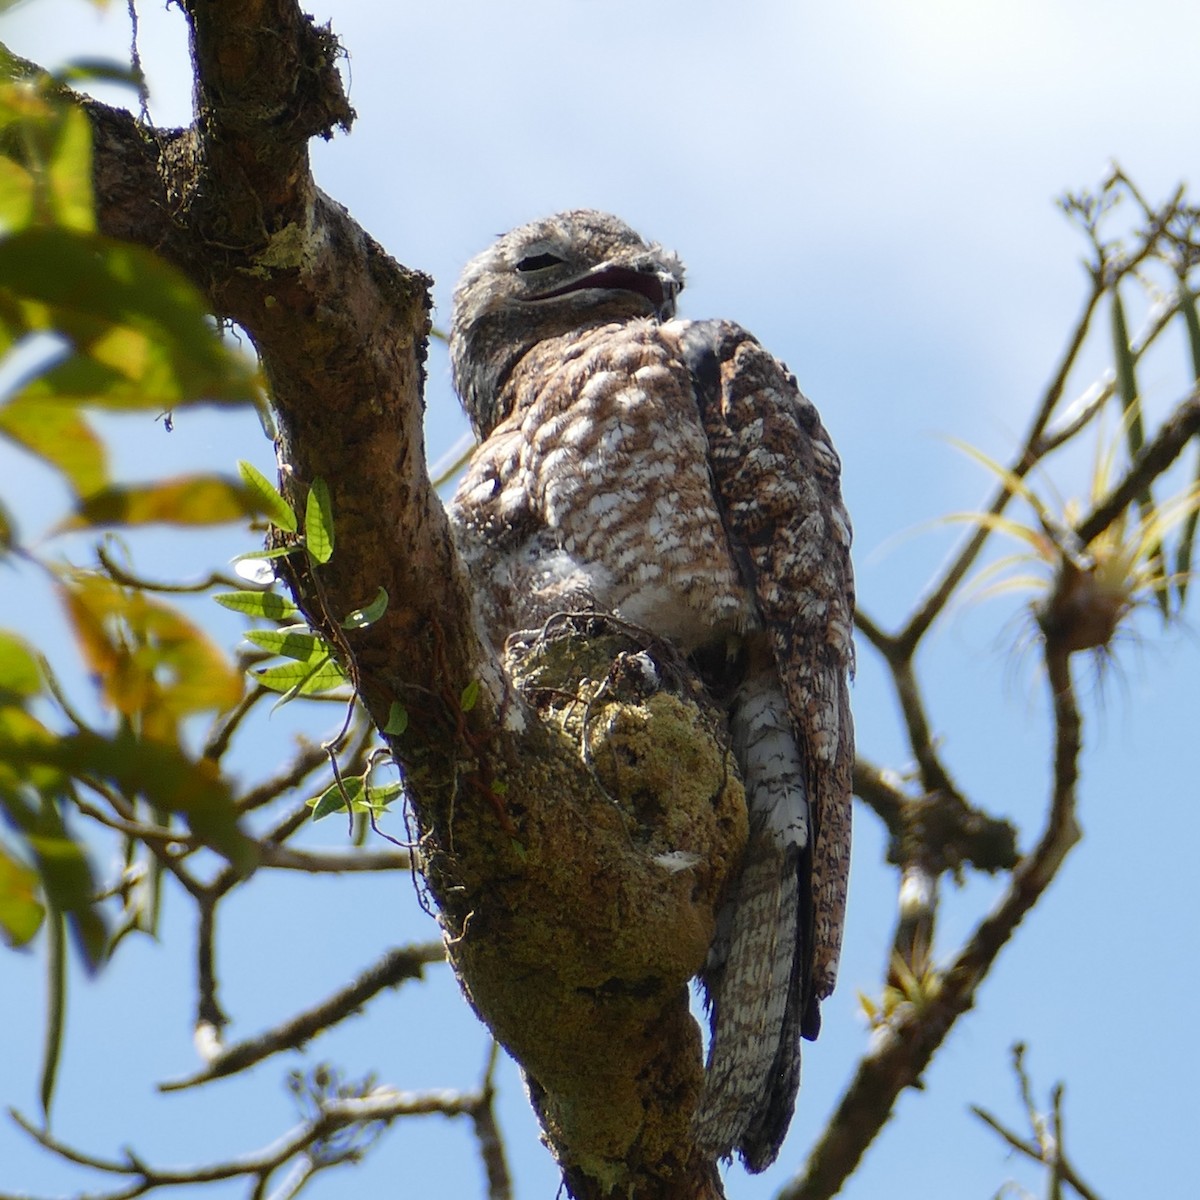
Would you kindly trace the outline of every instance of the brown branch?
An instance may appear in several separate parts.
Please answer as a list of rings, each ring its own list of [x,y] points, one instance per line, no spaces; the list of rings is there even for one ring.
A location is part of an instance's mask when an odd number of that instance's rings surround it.
[[[202,756],[213,761],[220,761],[242,722],[259,702],[268,695],[275,694],[260,686],[253,686],[248,688],[242,698],[234,708],[228,712],[220,714],[214,719],[203,748]]]
[[[495,1117],[493,1075],[500,1051],[498,1043],[493,1042],[490,1048],[482,1086],[479,1093],[479,1105],[472,1114],[475,1133],[488,1184],[487,1200],[511,1200],[513,1192],[511,1177],[498,1124]]]
[[[294,760],[275,775],[252,788],[235,800],[238,813],[246,813],[267,805],[286,792],[292,790],[317,771],[328,761],[328,753],[322,746],[313,744],[303,739]]]
[[[160,1084],[159,1090],[165,1092],[182,1090],[239,1072],[279,1052],[300,1047],[318,1034],[359,1011],[366,1001],[383,989],[396,986],[408,979],[421,979],[424,966],[445,960],[445,951],[441,942],[394,949],[350,984],[317,1005],[269,1031],[220,1050],[203,1071],[193,1076]]]
[[[893,838],[888,860],[900,865],[909,858],[900,849],[902,841],[916,839],[933,854],[935,871],[953,870],[967,861],[981,871],[1009,870],[1017,863],[1016,830],[1007,819],[994,817],[969,804],[959,795],[944,792],[913,796],[904,791],[894,774],[858,756],[854,770],[854,791],[881,819]]]
[[[305,142],[349,121],[333,37],[301,16],[296,0],[183,0],[198,75],[196,122],[185,130],[144,130],[129,115],[86,102],[96,132],[94,166],[101,226],[107,234],[148,243],[200,285],[216,314],[243,327],[259,352],[277,417],[281,491],[298,512],[318,476],[330,486],[337,552],[324,566],[295,554],[285,563],[305,618],[335,646],[378,727],[398,701],[408,713],[407,730],[390,745],[403,767],[426,879],[451,938],[451,954],[477,1008],[525,1070],[552,1148],[574,1192],[584,1198],[623,1190],[647,1200],[719,1195],[718,1172],[693,1144],[690,1116],[702,1082],[701,1044],[685,986],[705,960],[719,898],[745,838],[744,801],[728,767],[722,715],[681,681],[653,698],[606,697],[597,735],[637,739],[637,755],[603,748],[605,761],[634,764],[605,791],[549,712],[536,711],[480,640],[470,590],[423,459],[423,386],[430,280],[398,265],[311,180]],[[365,629],[341,631],[341,620],[383,586],[392,601],[382,619]],[[667,874],[656,856],[684,844],[699,857],[697,871]],[[572,649],[594,679],[603,679],[614,659],[598,663],[588,636]],[[205,892],[203,915],[234,881],[229,871]],[[655,794],[653,814],[613,798]],[[677,770],[679,745],[695,756],[687,772]],[[475,684],[478,702],[463,707],[464,690]]]
[[[853,784],[854,793],[867,804],[878,815],[894,839],[902,833],[904,808],[910,798],[899,786],[894,773],[882,768],[859,755],[854,763]]]
[[[1169,468],[1190,440],[1200,432],[1200,389],[1195,389],[1179,404],[1152,441],[1145,444],[1125,474],[1098,506],[1075,526],[1075,533],[1085,547],[1123,514],[1151,482]]]
[[[1052,1090],[1052,1113],[1049,1130],[1045,1116],[1038,1112],[1033,1100],[1029,1079],[1023,1065],[1024,1045],[1018,1044],[1013,1049],[1013,1066],[1019,1082],[1022,1101],[1034,1136],[1026,1140],[1008,1128],[993,1115],[977,1105],[970,1105],[970,1111],[995,1132],[1013,1149],[1050,1170],[1052,1175],[1051,1194],[1056,1195],[1055,1183],[1066,1183],[1084,1200],[1099,1200],[1099,1196],[1081,1178],[1067,1157],[1065,1149],[1065,1133],[1062,1106],[1064,1088],[1060,1082]]]
[[[376,850],[356,849],[348,851],[328,850],[304,850],[272,844],[262,846],[260,866],[318,874],[333,874],[355,872],[371,872],[411,870],[412,858],[408,851],[396,849],[380,849]]]
[[[45,1149],[69,1161],[103,1172],[132,1178],[128,1186],[103,1193],[93,1193],[85,1200],[129,1200],[160,1188],[208,1183],[244,1176],[264,1178],[303,1153],[312,1151],[340,1130],[389,1122],[404,1117],[437,1114],[448,1116],[472,1115],[480,1105],[479,1093],[444,1090],[413,1094],[379,1087],[363,1097],[322,1098],[313,1116],[261,1150],[207,1166],[181,1169],[153,1168],[128,1149],[124,1161],[105,1159],[86,1154],[52,1136],[47,1130],[40,1129],[13,1108],[9,1110],[12,1119]],[[29,1197],[0,1192],[0,1200],[29,1200]],[[337,1161],[353,1161],[353,1154],[344,1154],[320,1165],[333,1165]]]

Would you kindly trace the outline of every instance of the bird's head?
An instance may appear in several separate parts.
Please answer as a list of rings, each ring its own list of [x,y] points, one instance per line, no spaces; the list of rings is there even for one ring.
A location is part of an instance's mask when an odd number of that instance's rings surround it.
[[[498,394],[514,365],[532,346],[545,339],[605,323],[640,318],[670,319],[674,314],[675,298],[683,286],[684,267],[675,254],[645,240],[615,216],[592,210],[570,210],[520,227],[505,235],[466,266],[454,294],[450,349],[455,387],[478,435],[484,438],[505,414],[498,410]]]

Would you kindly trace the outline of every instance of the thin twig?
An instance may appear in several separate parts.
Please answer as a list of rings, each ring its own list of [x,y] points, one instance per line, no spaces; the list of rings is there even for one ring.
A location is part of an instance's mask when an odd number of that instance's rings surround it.
[[[245,586],[244,582],[219,572],[212,572],[202,580],[184,584],[149,580],[119,565],[108,552],[103,543],[96,546],[97,557],[105,572],[114,582],[144,592],[167,594],[199,594],[217,587],[240,588]]]
[[[368,999],[385,988],[395,986],[407,979],[421,978],[423,967],[432,963],[444,961],[445,952],[441,941],[394,949],[350,984],[318,1004],[259,1036],[230,1046],[219,1052],[201,1073],[189,1077],[160,1084],[160,1091],[179,1091],[239,1072],[281,1051],[297,1048],[318,1034],[357,1012]]]
[[[74,1148],[34,1125],[18,1111],[9,1109],[12,1119],[44,1148],[72,1162],[103,1172],[133,1177],[127,1187],[83,1197],[77,1195],[76,1200],[129,1200],[159,1188],[207,1183],[243,1176],[264,1177],[342,1129],[411,1116],[437,1114],[449,1116],[472,1115],[480,1103],[479,1093],[444,1090],[416,1093],[380,1088],[363,1097],[322,1099],[315,1115],[263,1149],[218,1163],[186,1169],[153,1168],[129,1150],[123,1162],[96,1158]],[[30,1200],[7,1193],[0,1193],[0,1200]]]
[[[1179,404],[1152,441],[1145,444],[1123,477],[1096,508],[1076,525],[1075,533],[1085,546],[1106,529],[1125,512],[1147,485],[1169,468],[1187,444],[1200,430],[1200,389],[1195,389]]]
[[[375,872],[410,869],[412,864],[411,854],[406,850],[381,849],[377,850],[356,849],[347,851],[331,850],[304,850],[268,843],[262,846],[260,866],[313,873]]]
[[[490,1050],[479,1097],[479,1105],[472,1114],[475,1132],[488,1183],[487,1200],[512,1200],[512,1183],[501,1136],[495,1115],[493,1076],[499,1053],[499,1044],[493,1041]]]

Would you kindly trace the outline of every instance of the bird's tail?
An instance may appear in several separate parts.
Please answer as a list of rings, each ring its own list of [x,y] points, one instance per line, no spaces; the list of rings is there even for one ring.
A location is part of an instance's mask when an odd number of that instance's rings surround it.
[[[805,1015],[812,952],[810,906],[811,823],[805,771],[787,705],[771,663],[752,669],[730,705],[731,744],[745,784],[750,834],[740,874],[722,909],[705,976],[711,1010],[713,1033],[705,1085],[694,1122],[699,1146],[719,1158],[739,1152],[750,1171],[761,1171],[775,1159],[789,1124],[800,1080],[800,1032],[814,1035],[816,1014]]]
[[[799,886],[800,850],[794,846],[783,849],[769,835],[752,842],[735,890],[727,905],[715,953],[723,956],[723,964],[709,975],[713,1035],[705,1084],[693,1126],[698,1146],[717,1158],[739,1152],[750,1171],[762,1171],[775,1159],[792,1115],[800,1077],[800,1040],[803,1000]]]

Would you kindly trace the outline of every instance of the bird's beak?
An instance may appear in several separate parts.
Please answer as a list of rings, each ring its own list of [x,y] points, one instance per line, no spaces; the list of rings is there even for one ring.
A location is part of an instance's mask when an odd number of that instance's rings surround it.
[[[657,316],[663,318],[673,316],[676,296],[683,286],[680,279],[672,273],[649,266],[640,267],[618,262],[609,262],[602,264],[578,279],[555,289],[527,298],[532,301],[549,299],[584,290],[600,289],[629,291],[642,295],[651,303]]]

